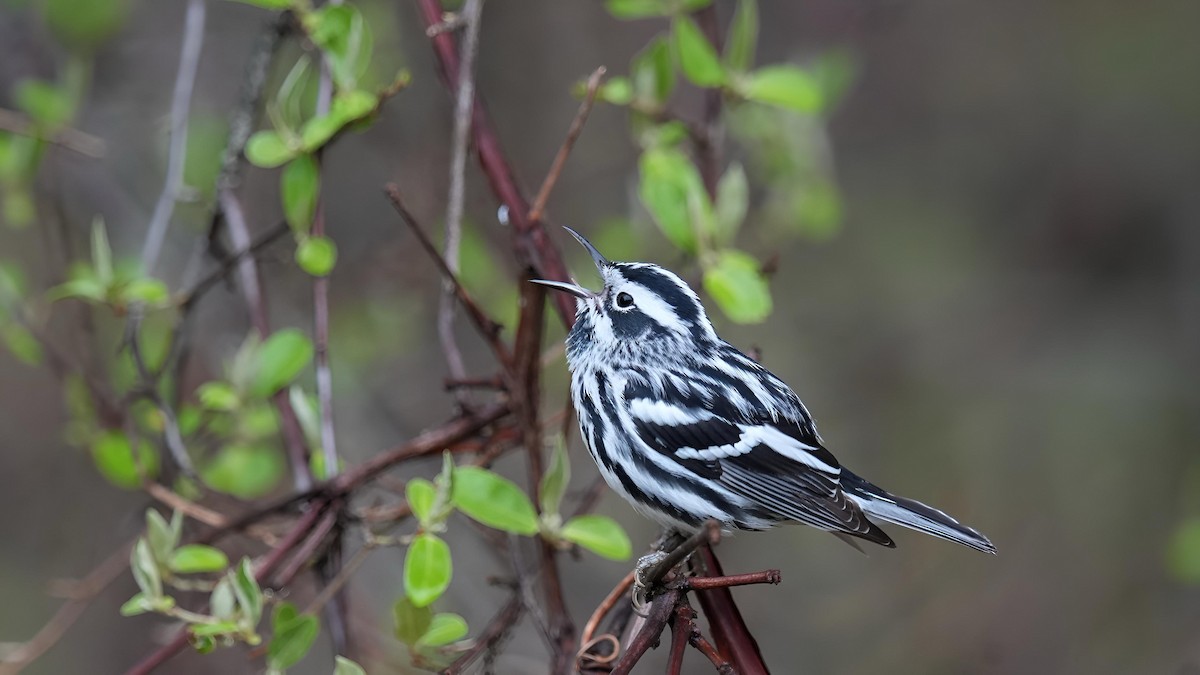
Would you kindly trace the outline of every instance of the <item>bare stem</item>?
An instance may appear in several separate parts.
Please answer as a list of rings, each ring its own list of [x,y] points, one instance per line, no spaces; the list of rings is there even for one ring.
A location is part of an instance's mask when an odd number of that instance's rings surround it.
[[[582,131],[592,107],[606,71],[605,66],[599,66],[588,78],[585,96],[563,142],[558,151],[535,199],[527,219],[532,222],[541,221],[548,199],[562,172],[569,154]]]

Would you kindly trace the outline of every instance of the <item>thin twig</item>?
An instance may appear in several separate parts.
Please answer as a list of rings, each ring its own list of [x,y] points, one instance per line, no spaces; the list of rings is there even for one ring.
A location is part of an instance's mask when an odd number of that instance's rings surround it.
[[[699,529],[680,544],[668,552],[667,556],[657,563],[647,568],[644,573],[643,580],[648,584],[654,584],[659,582],[673,569],[699,547],[716,543],[720,536],[720,526],[717,521],[710,519]]]
[[[514,595],[493,617],[471,647],[452,664],[442,671],[443,675],[456,675],[463,672],[479,657],[494,648],[514,626],[520,618],[523,608],[523,604],[519,596]]]
[[[451,141],[451,155],[443,256],[449,271],[456,277],[459,271],[459,251],[461,242],[465,192],[465,174],[468,140],[475,93],[475,63],[479,39],[483,0],[466,0],[459,16],[465,28],[459,52],[460,66],[455,102],[454,119]],[[439,337],[451,378],[462,379],[466,374],[464,361],[454,333],[454,305],[455,287],[448,278],[443,281],[443,292],[439,302],[437,325]],[[461,405],[468,400],[465,391],[456,391],[456,397]]]
[[[532,222],[540,222],[550,195],[562,172],[569,154],[582,131],[592,107],[606,71],[605,66],[600,66],[588,77],[586,94],[569,128],[567,135],[559,149],[533,203],[527,219]]]
[[[141,258],[142,268],[146,274],[152,274],[157,262],[174,209],[183,188],[190,104],[203,41],[206,12],[205,0],[188,0],[178,71],[175,83],[170,112],[170,138],[165,181],[149,223]]]
[[[747,626],[727,587],[718,587],[696,594],[717,647],[742,675],[766,675],[768,670],[756,641]],[[698,550],[698,565],[706,576],[724,577],[719,561],[709,545]]]
[[[753,573],[715,577],[687,577],[680,582],[682,588],[686,590],[694,590],[698,591],[747,585],[762,584],[778,585],[782,580],[780,570],[771,569]]]
[[[284,221],[280,221],[275,227],[258,235],[248,247],[240,249],[221,260],[218,267],[177,294],[178,301],[182,310],[186,311],[196,304],[204,294],[223,279],[244,259],[255,255],[279,239],[290,231],[288,224]]]
[[[59,146],[91,158],[100,158],[104,156],[106,149],[104,140],[91,134],[69,127],[56,128],[50,135],[45,135],[36,123],[21,113],[6,109],[0,108],[0,131],[36,138]]]
[[[686,604],[686,600],[682,600],[676,605],[674,614],[671,620],[673,630],[672,631],[671,647],[666,671],[668,675],[681,675],[684,655],[690,638],[693,625],[691,621],[694,617],[694,611]]]
[[[584,660],[591,657],[592,650],[599,644],[599,640],[593,637],[600,624],[621,599],[625,598],[635,579],[635,571],[631,570],[610,592],[598,606],[585,625],[580,637],[581,647],[577,656],[577,666],[581,669],[585,668]]]

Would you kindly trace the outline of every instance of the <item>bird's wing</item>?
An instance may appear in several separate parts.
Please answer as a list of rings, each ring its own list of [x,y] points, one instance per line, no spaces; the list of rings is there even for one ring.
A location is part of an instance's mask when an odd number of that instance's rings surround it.
[[[862,537],[886,545],[892,544],[886,534],[870,523],[855,503],[847,498],[840,487],[841,465],[821,444],[808,419],[772,419],[764,412],[745,414],[745,409],[713,395],[714,389],[703,382],[675,376],[653,384],[637,377],[628,381],[623,395],[635,432],[646,445],[756,503],[779,519],[795,520],[818,528]]]

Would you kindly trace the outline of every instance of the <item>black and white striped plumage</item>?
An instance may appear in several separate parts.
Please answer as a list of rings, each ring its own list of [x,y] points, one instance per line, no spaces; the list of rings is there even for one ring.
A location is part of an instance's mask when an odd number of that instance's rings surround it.
[[[571,388],[583,438],[607,483],[643,514],[667,526],[688,532],[712,517],[731,529],[762,530],[787,521],[796,521],[843,536],[850,535],[892,548],[896,544],[868,516],[901,525],[990,553],[996,550],[987,538],[944,513],[913,500],[896,497],[844,469],[822,443],[812,419],[801,401],[784,382],[716,335],[697,295],[678,276],[656,265],[644,263],[610,263],[581,236],[570,231],[591,252],[605,284],[596,294],[573,284],[544,281],[537,282],[579,297],[576,321],[567,339],[567,358],[572,377]]]

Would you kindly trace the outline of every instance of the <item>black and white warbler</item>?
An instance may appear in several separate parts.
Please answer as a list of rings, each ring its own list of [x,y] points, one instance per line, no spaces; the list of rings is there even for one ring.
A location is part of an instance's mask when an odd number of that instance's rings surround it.
[[[893,539],[868,518],[894,523],[992,554],[996,549],[986,537],[938,510],[911,499],[895,496],[845,469],[826,448],[806,407],[782,380],[717,336],[696,293],[675,274],[652,263],[611,263],[583,237],[566,228],[591,254],[605,285],[598,293],[570,283],[542,280],[534,281],[578,297],[577,319],[567,338],[567,359],[571,374],[571,389],[583,440],[609,486],[647,517],[681,532],[693,531],[711,517],[728,529],[762,530],[786,521],[797,521],[847,539],[847,535],[894,548]]]

